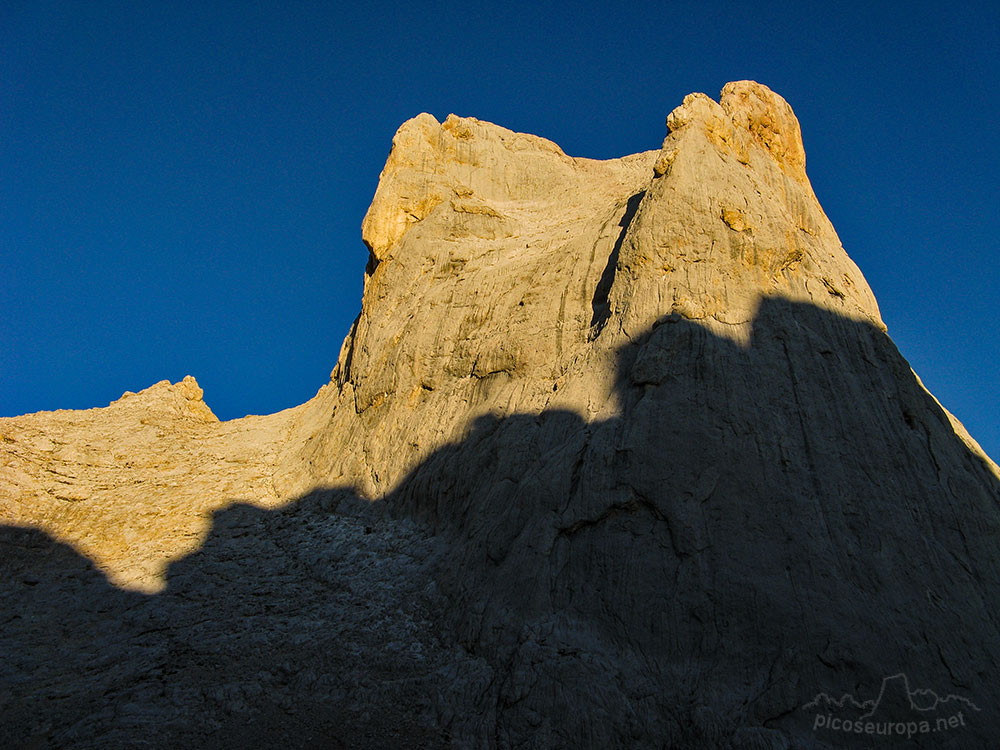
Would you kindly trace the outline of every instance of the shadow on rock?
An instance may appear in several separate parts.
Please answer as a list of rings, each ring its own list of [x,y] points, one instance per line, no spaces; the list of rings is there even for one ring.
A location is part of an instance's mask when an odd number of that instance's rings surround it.
[[[0,743],[44,747],[286,745],[290,747],[596,747],[761,748],[854,746],[869,739],[814,727],[805,705],[818,694],[876,694],[884,678],[905,671],[913,684],[970,698],[983,708],[952,733],[907,738],[910,747],[971,747],[996,735],[998,631],[995,616],[1000,488],[992,471],[954,434],[950,422],[882,331],[806,305],[766,298],[745,348],[680,317],[667,317],[619,354],[620,418],[593,423],[565,410],[478,420],[462,443],[443,447],[421,464],[385,500],[369,504],[347,489],[320,489],[278,512],[238,504],[218,514],[204,548],[169,567],[167,591],[154,597],[118,591],[76,553],[33,530],[0,528],[4,623],[0,629]]]

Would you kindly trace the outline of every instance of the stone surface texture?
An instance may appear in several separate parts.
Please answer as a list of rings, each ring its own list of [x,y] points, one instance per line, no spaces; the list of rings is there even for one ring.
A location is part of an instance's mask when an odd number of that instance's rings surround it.
[[[983,747],[999,734],[1000,471],[956,420],[927,392],[886,334],[873,293],[843,247],[808,183],[800,127],[788,103],[763,85],[745,80],[725,85],[719,101],[692,93],[669,116],[662,148],[605,162],[569,157],[552,142],[471,118],[416,116],[397,131],[361,234],[370,252],[361,309],[327,383],[309,403],[277,414],[218,422],[194,379],[160,383],[101,408],[0,418],[0,600],[0,744],[41,747],[202,746],[717,748],[864,747],[864,738],[814,730],[806,705],[816,694],[876,693],[883,678],[906,671],[911,683],[976,701],[962,730],[907,738],[914,747]]]

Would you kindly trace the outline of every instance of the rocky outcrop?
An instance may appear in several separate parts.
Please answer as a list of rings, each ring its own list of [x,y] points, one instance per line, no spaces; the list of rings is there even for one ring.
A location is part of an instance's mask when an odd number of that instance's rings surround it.
[[[5,523],[41,529],[93,561],[117,585],[148,592],[162,590],[164,572],[169,562],[199,549],[209,530],[212,512],[238,499],[272,508],[280,502],[272,481],[273,468],[293,427],[295,411],[220,423],[203,400],[203,391],[191,376],[176,384],[163,381],[138,393],[127,393],[107,407],[82,411],[60,410],[0,420],[0,456],[4,466],[0,481],[0,505]]]
[[[328,383],[311,402],[279,414],[219,423],[193,380],[160,384],[95,411],[45,413],[2,420],[5,605],[33,613],[2,626],[18,658],[4,659],[8,737],[62,745],[129,741],[154,728],[164,744],[221,743],[282,736],[287,711],[304,711],[294,743],[354,746],[837,748],[858,740],[821,724],[805,706],[818,694],[860,693],[905,670],[913,683],[976,702],[961,730],[906,736],[916,747],[976,747],[997,733],[997,627],[992,605],[999,583],[1000,473],[960,425],[929,395],[889,339],[869,286],[840,243],[809,185],[798,121],[785,101],[759,83],[739,82],[726,85],[719,102],[692,93],[668,117],[661,149],[605,162],[571,158],[550,142],[470,118],[418,116],[399,129],[362,231],[370,253],[361,308]],[[56,659],[67,627],[97,639]],[[104,690],[113,709],[88,723],[94,691]],[[197,705],[208,705],[206,729],[165,718],[192,715]],[[48,725],[31,717],[40,695],[57,707]],[[122,676],[100,665],[112,653]]]

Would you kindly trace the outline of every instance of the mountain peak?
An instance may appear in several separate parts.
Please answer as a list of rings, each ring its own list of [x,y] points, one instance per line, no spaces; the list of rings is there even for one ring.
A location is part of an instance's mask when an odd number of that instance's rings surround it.
[[[204,392],[193,376],[188,375],[175,384],[165,379],[137,393],[126,392],[109,406],[133,411],[137,413],[146,411],[167,412],[179,417],[185,417],[207,422],[215,422],[219,420],[203,400]]]
[[[41,616],[10,619],[0,643],[45,643],[10,660],[25,691],[3,728],[54,716],[92,745],[94,705],[70,696],[107,695],[77,675],[106,674],[89,649],[66,641],[66,632],[113,633],[127,664],[115,703],[165,720],[181,710],[149,697],[150,664],[191,717],[203,711],[207,661],[185,646],[195,636],[219,653],[240,655],[219,692],[247,709],[211,719],[222,732],[248,730],[245,717],[311,700],[304,724],[313,739],[336,731],[330,705],[409,727],[390,744],[416,745],[432,735],[462,747],[779,747],[815,745],[818,737],[794,718],[810,693],[815,708],[874,706],[817,692],[847,680],[859,686],[888,675],[879,703],[901,710],[930,703],[930,693],[911,693],[898,672],[902,664],[953,708],[1000,701],[999,638],[989,592],[1000,588],[996,467],[924,388],[887,335],[870,287],[841,244],[808,183],[798,121],[783,98],[758,83],[728,83],[718,101],[693,93],[669,114],[661,148],[605,161],[570,157],[552,142],[468,117],[417,115],[398,129],[361,232],[370,252],[361,307],[330,377],[311,401],[275,415],[217,422],[193,378],[159,384],[100,409],[0,419],[0,498],[8,527],[9,611],[29,600]],[[999,735],[995,718],[976,715],[967,747]],[[87,556],[108,577],[80,579],[77,555]],[[106,581],[157,596],[125,598]],[[76,669],[51,656],[72,648]],[[40,664],[54,672],[31,683]],[[279,732],[251,739],[275,745]]]
[[[793,175],[801,179],[805,177],[805,153],[802,141],[800,125],[791,107],[782,97],[763,85],[752,81],[738,81],[726,84],[721,93],[720,105],[735,124],[749,132],[756,142],[760,145]]]

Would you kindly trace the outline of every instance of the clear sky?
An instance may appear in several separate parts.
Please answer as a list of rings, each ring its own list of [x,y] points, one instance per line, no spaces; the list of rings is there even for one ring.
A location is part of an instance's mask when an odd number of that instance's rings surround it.
[[[660,147],[666,114],[693,90],[716,96],[726,81],[748,78],[765,83],[789,100],[802,123],[810,178],[845,246],[873,286],[891,335],[931,391],[958,416],[993,457],[1000,459],[1000,303],[997,224],[1000,219],[1000,4],[995,2],[527,3],[140,2],[4,0],[0,13],[0,415],[105,405],[125,392],[193,373],[205,389],[207,403],[223,419],[287,408],[306,400],[325,382],[359,304],[366,256],[359,229],[396,127],[420,111],[473,116],[547,137],[573,156],[608,158]]]

